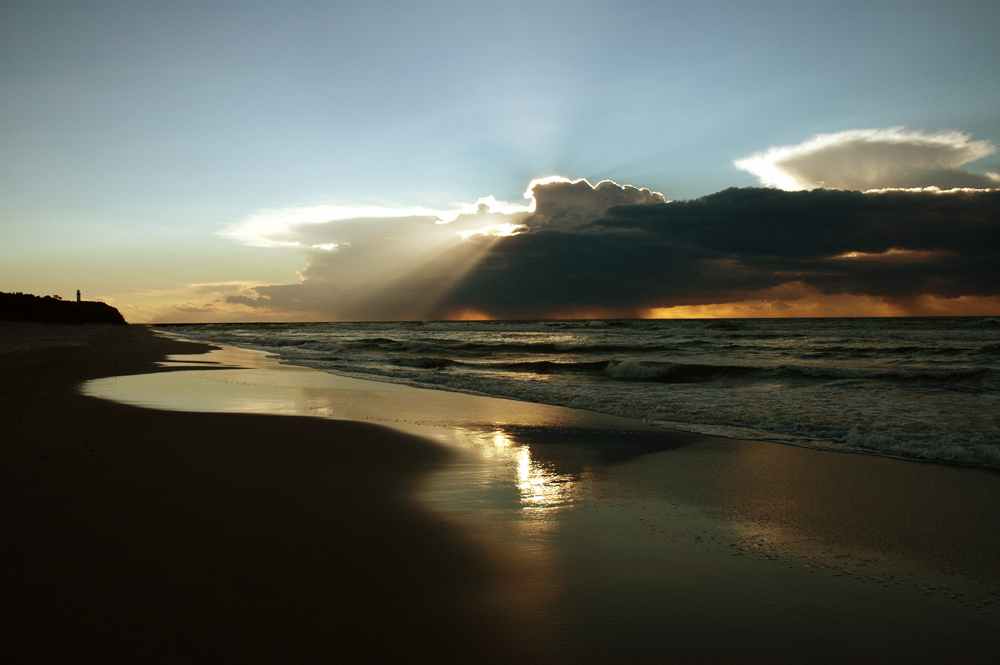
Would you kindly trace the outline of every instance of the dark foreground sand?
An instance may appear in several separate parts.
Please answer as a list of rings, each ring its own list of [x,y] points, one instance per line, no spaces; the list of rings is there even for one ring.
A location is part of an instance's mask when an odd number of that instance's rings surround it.
[[[1,657],[6,662],[666,662],[985,662],[995,654],[1000,567],[1000,473],[820,452],[771,444],[666,434],[662,447],[603,461],[579,434],[557,428],[553,436],[507,428],[502,448],[481,448],[491,459],[504,451],[527,455],[506,482],[521,489],[507,513],[462,486],[482,482],[482,468],[454,449],[377,425],[314,418],[157,411],[79,395],[75,387],[84,379],[161,371],[153,362],[167,354],[194,353],[207,347],[157,338],[145,329],[10,327],[0,330],[7,353],[0,353],[0,413],[3,577]],[[444,419],[459,406],[470,424],[478,407],[488,422],[530,420],[600,427],[601,417],[537,406],[512,407],[476,398],[337,379],[329,390],[311,383],[304,408],[401,423],[413,418]],[[540,491],[572,498],[558,509],[532,513],[529,500]],[[427,512],[437,486],[441,513]],[[275,382],[296,385],[291,367]]]
[[[460,529],[418,509],[408,499],[418,474],[446,463],[447,452],[424,441],[370,424],[299,418],[292,429],[285,417],[151,411],[78,395],[75,387],[87,378],[155,371],[154,361],[170,353],[197,353],[199,346],[157,338],[142,327],[93,333],[86,348],[61,346],[0,355],[0,440],[2,444],[2,659],[4,663],[359,662],[440,660],[444,662],[515,662],[523,655],[505,615],[492,606],[504,563],[478,550]]]

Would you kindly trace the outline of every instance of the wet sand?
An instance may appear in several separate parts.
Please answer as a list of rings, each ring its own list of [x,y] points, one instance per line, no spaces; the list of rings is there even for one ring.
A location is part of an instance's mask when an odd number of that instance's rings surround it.
[[[894,662],[971,661],[988,657],[1000,622],[996,601],[1000,561],[1000,473],[648,430],[640,423],[564,409],[361,381],[281,365],[253,352],[231,350],[184,358],[145,378],[157,356],[202,350],[132,328],[91,342],[85,355],[73,347],[1,355],[3,416],[4,626],[5,662],[40,662],[85,656],[113,662],[221,662],[405,660],[568,662]],[[157,411],[77,395],[72,387],[86,378],[117,377],[89,384],[91,392],[180,412]],[[242,366],[243,370],[204,364],[219,361]]]
[[[88,378],[158,371],[154,362],[169,353],[196,352],[205,347],[157,338],[144,328],[118,330],[79,329],[89,346],[47,345],[0,355],[0,439],[2,443],[2,658],[5,663],[99,662],[139,663],[468,661],[509,662],[533,656],[508,636],[518,634],[516,617],[494,607],[507,563],[478,546],[463,529],[421,509],[410,498],[418,478],[448,461],[447,449],[376,425],[310,418],[155,411],[79,395],[75,386]]]

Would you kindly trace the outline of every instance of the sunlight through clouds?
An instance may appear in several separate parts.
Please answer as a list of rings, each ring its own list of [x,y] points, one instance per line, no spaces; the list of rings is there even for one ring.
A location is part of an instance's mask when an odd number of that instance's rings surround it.
[[[250,246],[263,247],[295,247],[310,248],[300,241],[301,229],[308,226],[353,219],[394,219],[410,217],[424,217],[439,220],[453,218],[459,213],[418,207],[402,208],[398,207],[368,206],[316,205],[262,210],[252,214],[218,232],[219,236]]]
[[[513,236],[525,231],[527,227],[520,224],[516,224],[506,223],[486,226],[480,229],[465,231],[459,233],[463,240],[475,235],[503,237]]]
[[[534,181],[525,195],[531,202],[526,205],[497,200],[493,195],[482,197],[472,204],[460,204],[448,209],[435,209],[418,206],[337,205],[328,204],[260,210],[221,230],[216,235],[248,246],[265,247],[286,247],[331,250],[337,247],[337,243],[310,243],[302,241],[302,236],[308,235],[308,227],[352,220],[400,220],[422,218],[433,221],[437,225],[448,225],[463,217],[488,214],[507,215],[526,215],[536,210],[532,188],[537,184],[569,180],[558,176],[548,178]]]
[[[264,319],[290,312],[314,312],[338,320],[418,320],[448,318],[609,318],[707,316],[795,316],[886,315],[952,308],[965,312],[992,305],[981,298],[996,294],[994,226],[980,221],[995,219],[1000,190],[972,188],[892,187],[864,192],[825,188],[791,192],[761,188],[729,189],[696,200],[667,202],[661,193],[604,179],[594,185],[587,180],[553,176],[532,180],[525,194],[529,205],[515,205],[489,196],[433,214],[423,208],[322,208],[264,211],[233,224],[225,235],[236,242],[301,250],[307,262],[296,283],[258,285],[219,299],[220,303],[253,310]],[[992,149],[955,134],[952,148],[969,148],[952,163]],[[840,141],[826,140],[823,145],[853,150],[854,137]],[[877,132],[864,135],[877,143],[888,137]],[[948,142],[940,135],[933,142],[935,151]],[[936,297],[933,308],[915,298]],[[364,211],[384,216],[344,217]],[[912,139],[916,134],[896,134],[897,140]]]
[[[523,231],[520,221],[530,215],[536,216],[536,224],[558,221],[571,214],[574,219],[592,216],[614,205],[634,203],[664,202],[662,194],[605,180],[593,185],[584,178],[572,179],[555,175],[532,180],[524,194],[527,205],[498,200],[492,195],[482,197],[470,204],[460,204],[448,209],[435,209],[417,206],[319,205],[260,210],[219,231],[217,235],[247,246],[331,251],[348,244],[341,234],[366,236],[375,233],[412,234],[414,226],[447,226],[450,234],[465,239],[473,235],[510,236]],[[540,210],[536,194],[538,188],[546,190],[546,202]],[[485,218],[506,220],[484,225],[476,221]],[[423,234],[434,234],[434,229],[425,229]]]

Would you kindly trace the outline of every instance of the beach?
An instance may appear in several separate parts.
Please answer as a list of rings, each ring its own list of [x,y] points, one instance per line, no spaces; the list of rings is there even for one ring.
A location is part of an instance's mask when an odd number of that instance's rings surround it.
[[[485,614],[502,565],[477,549],[461,530],[414,507],[408,499],[418,475],[446,462],[446,451],[378,426],[308,418],[296,419],[292,433],[286,418],[154,411],[80,396],[75,387],[86,378],[157,370],[153,362],[168,353],[195,352],[204,347],[158,339],[144,328],[93,334],[86,347],[56,346],[3,357],[3,648],[5,662],[309,662],[443,659],[507,662],[521,655],[516,644],[502,638],[508,628]]]
[[[1000,477],[997,472],[666,431],[635,421],[583,411],[350,379],[278,364],[262,354],[165,339],[144,328],[11,326],[3,328],[0,436],[3,441],[3,646],[5,662],[356,662],[434,660],[445,662],[870,662],[970,662],[988,657],[998,627]]]

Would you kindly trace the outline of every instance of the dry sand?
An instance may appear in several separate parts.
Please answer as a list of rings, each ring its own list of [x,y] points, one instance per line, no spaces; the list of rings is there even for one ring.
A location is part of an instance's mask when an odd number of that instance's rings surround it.
[[[84,379],[170,371],[153,363],[167,354],[198,352],[206,347],[156,338],[142,328],[80,330],[0,329],[15,353],[0,354],[0,435],[3,441],[3,662],[309,662],[313,661],[560,662],[978,662],[990,657],[1000,622],[996,584],[1000,575],[1000,477],[994,472],[806,450],[779,445],[665,433],[659,444],[612,458],[605,456],[608,432],[643,426],[583,412],[363,382],[245,357],[254,370],[158,374],[159,399],[173,393],[177,408],[260,410],[382,421],[395,427],[314,418],[159,411],[81,396],[74,388]],[[108,380],[141,403],[148,379]],[[640,440],[636,434],[619,433],[618,444]]]

